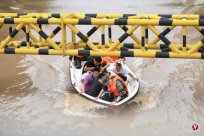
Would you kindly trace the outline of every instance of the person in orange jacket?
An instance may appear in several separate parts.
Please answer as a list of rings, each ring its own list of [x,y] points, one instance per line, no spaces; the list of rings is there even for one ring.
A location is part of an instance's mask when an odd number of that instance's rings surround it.
[[[102,98],[100,99],[105,100],[111,102],[115,100],[115,102],[118,102],[122,100],[128,96],[128,89],[126,83],[117,75],[110,75],[109,77],[109,81],[106,87],[107,88],[102,89],[98,96],[96,97],[98,98]]]

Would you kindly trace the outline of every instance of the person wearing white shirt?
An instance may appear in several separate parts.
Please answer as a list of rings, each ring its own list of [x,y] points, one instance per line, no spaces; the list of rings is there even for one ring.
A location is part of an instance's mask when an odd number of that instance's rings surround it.
[[[127,75],[128,75],[135,80],[138,80],[138,78],[137,78],[129,71],[123,67],[122,68],[122,64],[118,62],[117,62],[115,67],[112,69],[110,70],[119,76],[125,81],[127,81]]]

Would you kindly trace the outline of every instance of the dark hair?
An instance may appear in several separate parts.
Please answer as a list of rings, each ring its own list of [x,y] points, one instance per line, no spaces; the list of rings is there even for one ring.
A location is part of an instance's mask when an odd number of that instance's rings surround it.
[[[97,62],[101,62],[102,60],[102,58],[100,57],[94,57],[94,60]]]
[[[122,67],[122,64],[117,62],[116,65],[117,66]]]
[[[93,72],[98,71],[96,72],[100,72],[100,69],[96,67],[93,69]]]

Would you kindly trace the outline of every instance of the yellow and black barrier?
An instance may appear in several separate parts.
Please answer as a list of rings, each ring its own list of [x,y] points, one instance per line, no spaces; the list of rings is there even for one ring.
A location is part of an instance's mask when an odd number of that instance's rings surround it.
[[[204,36],[204,15],[193,15],[177,14],[173,15],[163,14],[92,14],[70,13],[71,14],[63,13],[59,14],[43,13],[25,13],[21,14],[15,13],[0,13],[0,31],[3,31],[4,35],[8,34],[6,37],[0,36],[0,54],[28,54],[51,55],[64,55],[62,56],[70,55],[74,56],[78,55],[87,56],[112,56],[135,57],[145,57],[168,58],[195,58],[199,59],[204,58],[204,38],[194,44],[187,43],[188,28],[193,27]],[[182,41],[179,43],[175,43],[166,36],[173,31],[176,27],[181,28],[181,33]],[[91,39],[93,34],[97,33],[99,29],[100,36],[99,41],[97,38]],[[78,26],[80,25],[91,29],[84,34],[84,29]],[[21,35],[21,40],[15,38],[17,34]],[[130,44],[128,40],[133,40]],[[5,32],[5,28],[9,30]],[[21,34],[18,33],[22,30]],[[153,34],[155,38],[151,35]],[[71,32],[71,34],[67,33]]]

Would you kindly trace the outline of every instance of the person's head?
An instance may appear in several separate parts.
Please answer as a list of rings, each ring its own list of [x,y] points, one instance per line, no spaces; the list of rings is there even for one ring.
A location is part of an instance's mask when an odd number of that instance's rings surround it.
[[[100,70],[99,68],[94,68],[93,71],[93,76],[94,78],[98,78]]]
[[[102,61],[101,57],[94,57],[94,63],[97,67],[101,62]]]
[[[122,67],[122,64],[120,63],[116,63],[116,71],[121,71]]]

